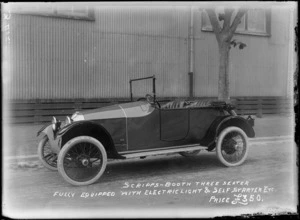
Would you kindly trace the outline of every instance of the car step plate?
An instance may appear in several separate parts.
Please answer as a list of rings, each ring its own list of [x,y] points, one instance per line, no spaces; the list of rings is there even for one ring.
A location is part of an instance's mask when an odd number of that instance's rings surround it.
[[[165,154],[177,153],[182,152],[200,150],[207,150],[207,147],[201,146],[197,144],[198,145],[188,145],[173,147],[171,148],[148,151],[140,152],[135,152],[122,154],[122,156],[126,157],[126,159],[128,158],[132,158],[149,156]]]

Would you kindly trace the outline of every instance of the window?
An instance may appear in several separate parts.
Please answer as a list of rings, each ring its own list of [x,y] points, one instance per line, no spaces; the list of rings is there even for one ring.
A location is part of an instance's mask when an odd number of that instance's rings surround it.
[[[240,34],[244,34],[262,36],[270,36],[270,11],[265,9],[249,9],[246,14],[242,17],[241,22],[237,28],[235,33]],[[209,18],[206,12],[202,13],[202,31],[212,31],[212,27],[210,23]],[[232,21],[236,14],[236,11],[232,16]],[[221,10],[216,10],[217,14],[221,12]],[[221,22],[219,21],[220,25],[222,26],[223,21]]]
[[[57,4],[48,4],[46,3],[44,4],[35,5],[31,4],[22,4],[12,7],[11,13],[43,16],[64,18],[73,19],[88,20],[95,21],[94,12],[90,7],[82,5],[78,5],[64,4],[65,5]]]

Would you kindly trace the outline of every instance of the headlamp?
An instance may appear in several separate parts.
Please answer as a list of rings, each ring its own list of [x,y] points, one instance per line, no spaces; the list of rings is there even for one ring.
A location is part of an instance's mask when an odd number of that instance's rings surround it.
[[[56,121],[58,120],[54,117],[52,119],[52,128],[55,133],[58,129],[60,129],[61,122],[60,121]]]
[[[67,116],[65,121],[65,125],[71,124],[71,120],[69,116]]]
[[[53,131],[55,131],[57,127],[56,122],[57,124],[57,121],[55,117],[53,117],[52,120],[52,127]]]

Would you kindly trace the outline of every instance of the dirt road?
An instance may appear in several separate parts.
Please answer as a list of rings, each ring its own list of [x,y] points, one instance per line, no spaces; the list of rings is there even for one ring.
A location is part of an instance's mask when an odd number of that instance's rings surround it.
[[[53,172],[41,167],[29,168],[5,168],[4,179],[3,209],[5,214],[11,217],[27,218],[36,217],[89,217],[153,217],[157,216],[180,217],[197,217],[231,215],[237,215],[250,213],[265,212],[295,211],[297,191],[295,182],[296,172],[296,158],[295,147],[292,142],[268,142],[251,145],[248,158],[242,166],[229,168],[223,167],[218,161],[215,153],[208,153],[204,152],[193,158],[185,158],[178,155],[150,157],[142,160],[136,159],[109,163],[104,176],[95,184],[82,187],[74,187],[65,182],[58,172]]]

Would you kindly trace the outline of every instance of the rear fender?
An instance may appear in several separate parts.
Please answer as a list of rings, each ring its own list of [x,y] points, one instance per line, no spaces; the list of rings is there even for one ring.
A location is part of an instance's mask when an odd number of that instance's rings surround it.
[[[217,135],[216,133],[217,137],[221,131],[226,128],[232,126],[238,127],[242,129],[247,135],[247,136],[251,138],[255,137],[255,133],[253,127],[249,124],[247,120],[242,117],[238,116],[232,116],[227,118],[226,118],[223,120],[222,121],[217,128]]]
[[[238,116],[228,115],[229,116],[224,116],[216,118],[214,122],[212,123],[205,136],[199,143],[203,146],[208,146],[209,151],[214,149],[217,138],[221,131],[228,127],[233,126],[241,128],[247,135],[247,136],[251,138],[255,136],[255,133],[252,127],[247,121],[247,120],[242,117]]]
[[[102,143],[105,148],[107,153],[110,158],[123,159],[125,158],[120,155],[119,155],[116,149],[113,141],[110,134],[109,133],[104,127],[94,122],[90,121],[80,121],[70,125],[58,132],[58,135],[62,137],[61,147],[63,147],[67,142],[73,138],[80,136],[90,136],[95,138]]]

